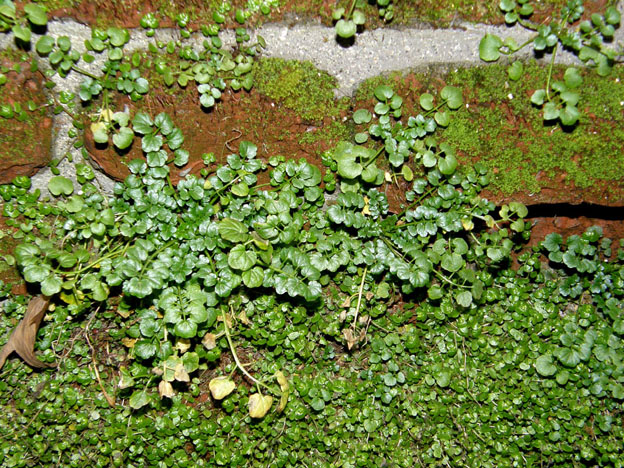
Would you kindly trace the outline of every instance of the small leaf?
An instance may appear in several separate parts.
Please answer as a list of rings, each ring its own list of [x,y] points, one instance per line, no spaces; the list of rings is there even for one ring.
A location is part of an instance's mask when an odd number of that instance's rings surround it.
[[[137,113],[132,121],[134,131],[144,135],[150,134],[152,132],[152,128],[154,124],[149,116],[146,113],[141,112]]]
[[[532,94],[531,98],[531,102],[536,105],[539,106],[543,105],[546,95],[546,91],[543,89],[538,89]]]
[[[356,111],[355,111],[353,115],[353,119],[356,124],[361,124],[370,122],[372,118],[372,114],[366,109],[360,109]]]
[[[553,363],[551,354],[546,354],[538,357],[535,363],[535,367],[537,371],[540,375],[548,377],[554,375],[557,371],[557,367]]]
[[[523,66],[522,62],[518,61],[514,61],[508,68],[508,75],[511,80],[516,81],[520,79],[523,73]]]
[[[264,395],[259,393],[255,393],[249,397],[248,407],[249,411],[249,415],[253,418],[261,418],[265,416],[271,407],[273,400],[272,396],[268,395]]]
[[[41,55],[46,55],[50,53],[53,49],[55,44],[55,40],[50,36],[44,35],[37,41],[36,46],[36,51]]]
[[[209,383],[209,388],[211,392],[212,396],[215,400],[221,400],[233,392],[236,386],[233,380],[226,376],[221,376],[212,379]]]
[[[30,42],[31,36],[31,31],[29,28],[21,26],[22,25],[15,25],[12,27],[12,31],[16,37],[20,40],[24,42]]]
[[[335,29],[337,35],[343,38],[352,38],[355,34],[357,29],[357,25],[352,21],[345,21],[344,19],[340,19],[336,24]]]
[[[113,144],[118,148],[122,150],[128,148],[132,143],[134,136],[134,132],[130,128],[126,127],[121,127],[118,133],[113,136]]]
[[[353,22],[357,25],[361,25],[365,24],[366,20],[366,16],[365,15],[362,11],[358,10],[354,10],[352,16]]]
[[[392,98],[394,94],[394,92],[390,86],[384,85],[380,85],[375,88],[374,93],[375,97],[380,101],[385,102]]]
[[[419,101],[420,104],[422,108],[426,111],[433,109],[434,105],[434,96],[429,93],[425,93],[420,96]]]
[[[249,236],[247,226],[239,221],[231,218],[224,218],[218,225],[218,231],[220,236],[225,240],[232,242],[243,242],[247,240]]]
[[[463,103],[463,99],[461,89],[457,87],[448,85],[441,90],[440,95],[442,99],[446,100],[447,105],[451,109],[458,109]]]
[[[129,403],[132,409],[139,409],[141,408],[149,403],[149,396],[145,390],[137,390],[130,396]]]
[[[583,80],[578,70],[573,67],[571,67],[565,70],[564,77],[564,81],[567,87],[571,89],[577,88],[582,84]]]
[[[61,176],[56,176],[51,178],[48,184],[48,188],[51,194],[55,196],[58,196],[62,194],[67,195],[71,195],[74,190],[73,184],[71,180],[65,177]]]
[[[29,3],[24,6],[24,11],[26,14],[29,21],[34,24],[38,26],[45,26],[47,23],[47,17],[45,8],[40,5],[33,3]]]
[[[482,60],[487,62],[491,62],[495,61],[499,59],[500,55],[499,49],[503,44],[502,40],[497,36],[490,34],[486,34],[481,40],[479,46],[479,55]]]
[[[161,380],[161,381],[158,386],[158,391],[161,398],[172,398],[175,394],[173,387],[171,383],[165,380]]]

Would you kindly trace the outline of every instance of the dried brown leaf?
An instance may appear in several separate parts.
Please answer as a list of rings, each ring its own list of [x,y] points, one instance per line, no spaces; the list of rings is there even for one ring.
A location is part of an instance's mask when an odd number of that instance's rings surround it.
[[[48,308],[51,297],[40,295],[33,298],[29,301],[25,315],[12,333],[8,341],[0,352],[0,368],[2,368],[8,356],[14,351],[30,366],[36,368],[54,367],[57,364],[51,363],[45,363],[39,360],[34,353],[34,346],[38,329],[41,322]]]

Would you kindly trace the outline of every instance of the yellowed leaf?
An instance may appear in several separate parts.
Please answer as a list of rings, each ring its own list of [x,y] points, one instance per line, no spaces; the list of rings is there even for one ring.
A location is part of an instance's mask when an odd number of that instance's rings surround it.
[[[280,385],[281,395],[280,402],[278,406],[277,411],[279,412],[283,411],[288,401],[289,395],[289,383],[287,379],[281,371],[277,371],[275,375],[279,385]]]
[[[236,385],[232,379],[226,376],[221,376],[213,379],[209,382],[209,388],[214,399],[216,400],[220,400],[224,398],[234,391]]]
[[[216,335],[212,333],[206,333],[202,339],[202,343],[207,350],[211,350],[215,348],[216,346]]]
[[[175,393],[171,384],[171,383],[164,380],[161,380],[161,381],[158,386],[158,389],[160,397],[162,398],[164,397],[171,398],[173,397]]]
[[[128,348],[133,348],[135,344],[137,341],[137,339],[133,339],[126,337],[125,337],[121,339],[122,343],[122,344]]]
[[[188,382],[190,381],[190,377],[184,366],[182,362],[179,362],[176,366],[174,373],[174,379],[183,382]]]
[[[176,342],[176,349],[178,349],[179,350],[181,354],[183,354],[190,349],[191,345],[191,343],[189,339],[183,338],[178,338]]]
[[[249,415],[253,418],[260,418],[264,417],[272,406],[273,398],[269,395],[264,395],[259,393],[255,393],[249,397],[248,407],[249,409]]]
[[[371,215],[369,202],[369,198],[365,196],[364,195],[364,200],[365,204],[363,208],[362,213],[364,215]]]

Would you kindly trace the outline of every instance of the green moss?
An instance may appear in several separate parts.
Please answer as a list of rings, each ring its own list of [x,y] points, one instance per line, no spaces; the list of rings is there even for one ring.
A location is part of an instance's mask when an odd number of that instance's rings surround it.
[[[584,114],[576,128],[563,130],[560,126],[544,124],[540,109],[530,105],[529,96],[545,83],[546,69],[533,62],[526,65],[524,77],[516,83],[508,79],[505,66],[500,65],[457,70],[446,77],[449,83],[463,87],[468,107],[454,116],[447,130],[443,131],[443,138],[460,150],[465,161],[480,160],[496,173],[493,182],[494,187],[507,194],[522,190],[538,192],[547,180],[563,175],[566,181],[579,188],[588,188],[600,181],[624,181],[624,155],[620,152],[624,139],[624,117],[621,103],[621,81],[624,76],[623,66],[616,67],[611,76],[601,77],[591,70],[583,70],[584,85],[581,91],[581,108]],[[554,78],[560,77],[566,67],[555,67]]]
[[[336,116],[339,111],[335,104],[334,90],[337,84],[336,79],[325,72],[318,69],[310,62],[301,62],[276,58],[261,59],[253,66],[254,84],[259,92],[295,111],[305,120],[320,121],[327,116]]]
[[[299,139],[299,144],[313,144],[322,141],[331,141],[350,140],[353,135],[352,129],[346,123],[339,120],[333,120],[330,124],[322,126],[321,128],[316,131],[302,133]]]

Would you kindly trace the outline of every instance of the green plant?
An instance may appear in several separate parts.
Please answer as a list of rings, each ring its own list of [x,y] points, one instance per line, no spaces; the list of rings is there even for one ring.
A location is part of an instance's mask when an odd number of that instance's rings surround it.
[[[366,15],[360,8],[366,7],[366,0],[352,0],[348,10],[342,7],[335,8],[332,13],[332,19],[336,22],[335,29],[337,36],[344,39],[352,38],[356,34],[358,27],[362,27],[366,21]],[[371,3],[375,3],[379,9],[379,15],[384,21],[389,22],[394,18],[394,9],[391,0],[376,0]]]
[[[591,20],[580,21],[584,11],[583,0],[570,0],[562,9],[559,17],[551,20],[549,24],[535,24],[528,19],[534,10],[529,1],[501,0],[499,7],[505,14],[505,21],[511,25],[517,23],[537,33],[520,46],[511,37],[504,41],[496,35],[486,34],[480,42],[479,53],[482,60],[489,62],[497,61],[502,54],[510,55],[531,44],[536,53],[552,53],[547,79],[543,88],[535,90],[531,98],[533,104],[543,108],[544,121],[558,121],[565,126],[574,126],[578,121],[580,113],[577,106],[581,96],[576,90],[583,82],[576,69],[571,67],[566,70],[563,81],[551,81],[554,63],[559,47],[564,47],[574,52],[585,63],[596,68],[598,74],[604,76],[610,73],[614,62],[618,61],[623,51],[609,46],[616,27],[620,25],[621,15],[615,6],[608,6],[602,15],[596,13],[592,15]],[[510,79],[517,80],[522,76],[523,67],[521,62],[513,62],[508,69]]]
[[[10,29],[14,34],[16,38],[25,43],[29,43],[31,38],[31,29],[34,27],[42,27],[47,25],[47,16],[45,7],[36,3],[27,3],[23,8],[23,17],[18,17],[17,11],[14,2],[10,0],[2,0],[0,7],[0,31],[6,31]]]
[[[380,85],[373,90],[376,101],[374,108],[375,122],[372,115],[367,109],[360,109],[354,112],[353,119],[356,125],[370,124],[367,131],[357,132],[354,138],[355,144],[343,140],[331,155],[337,164],[337,172],[344,180],[355,181],[360,178],[365,182],[380,185],[387,179],[392,180],[396,175],[377,167],[376,161],[380,155],[385,154],[392,170],[399,170],[404,179],[409,182],[414,179],[414,172],[406,162],[412,157],[426,168],[437,167],[442,175],[452,175],[458,165],[453,150],[444,143],[438,146],[435,140],[430,136],[438,126],[446,127],[450,119],[449,114],[444,108],[456,111],[463,103],[460,89],[448,85],[440,91],[441,103],[434,105],[434,96],[426,92],[420,98],[420,106],[425,111],[425,115],[409,116],[406,125],[401,122],[403,99],[399,96],[388,85]],[[372,148],[363,146],[370,137],[381,142],[381,148]],[[351,185],[352,189],[357,186]]]

